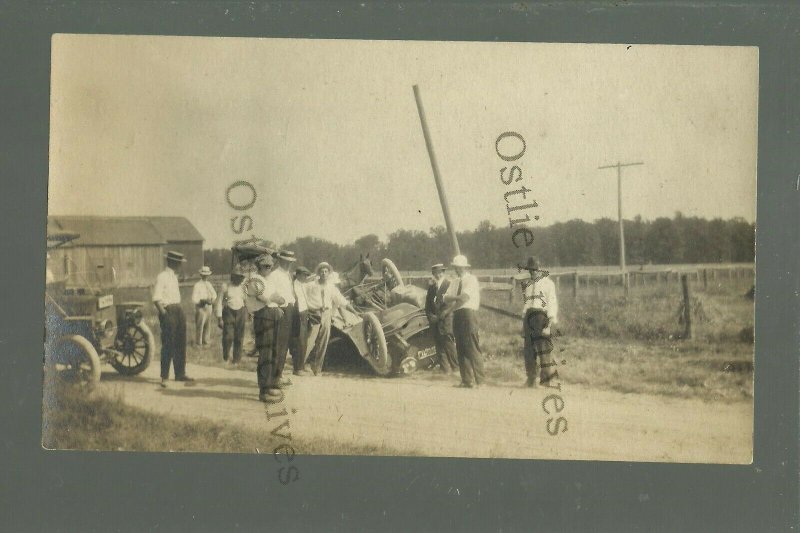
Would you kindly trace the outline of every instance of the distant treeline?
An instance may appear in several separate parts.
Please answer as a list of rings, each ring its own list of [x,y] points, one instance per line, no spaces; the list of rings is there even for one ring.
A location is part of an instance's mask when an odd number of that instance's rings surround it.
[[[574,220],[533,229],[534,243],[526,248],[520,238],[521,248],[515,247],[511,240],[512,230],[506,227],[496,227],[488,221],[482,221],[475,230],[457,233],[460,246],[474,268],[509,268],[524,261],[528,255],[537,255],[545,266],[578,266],[615,265],[619,263],[619,227],[616,220],[605,218],[589,222]],[[754,262],[755,225],[740,218],[725,220],[687,217],[677,212],[674,217],[645,221],[640,216],[624,222],[627,265],[632,266],[643,264],[665,264]],[[328,261],[338,270],[344,270],[357,261],[360,255],[369,253],[374,266],[384,257],[390,257],[401,270],[427,270],[432,263],[449,263],[452,255],[448,236],[444,227],[438,225],[427,232],[415,230],[397,230],[388,236],[387,242],[383,242],[375,235],[365,235],[351,244],[342,245],[310,236],[299,238],[280,247],[295,251],[300,263],[312,268],[321,261]],[[206,262],[216,273],[228,272],[230,267],[230,249],[212,249],[205,252]]]

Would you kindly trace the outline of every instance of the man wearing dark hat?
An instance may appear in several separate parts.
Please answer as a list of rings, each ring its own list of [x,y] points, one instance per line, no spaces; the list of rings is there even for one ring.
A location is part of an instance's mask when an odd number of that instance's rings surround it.
[[[305,286],[311,274],[309,270],[303,266],[297,266],[294,273],[293,288],[296,301],[296,309],[291,327],[291,334],[289,344],[289,351],[292,357],[293,374],[297,375],[308,375],[309,371],[304,368],[305,364],[309,330],[309,323],[308,303]]]
[[[458,369],[455,341],[453,333],[453,323],[452,314],[444,314],[444,296],[450,285],[450,280],[444,276],[445,268],[443,264],[439,263],[431,267],[432,277],[428,285],[426,300],[426,313],[434,338],[439,361],[442,371],[448,373]]]
[[[216,314],[219,326],[222,330],[222,355],[224,361],[229,361],[233,364],[237,364],[241,360],[243,342],[247,313],[243,283],[245,277],[243,268],[238,264],[233,267],[230,277],[230,283],[222,286],[219,298],[216,303]],[[233,347],[233,353],[231,359],[231,347]]]
[[[186,320],[184,312],[181,306],[181,298],[177,274],[186,260],[181,252],[169,251],[166,255],[167,267],[157,276],[152,299],[158,311],[161,335],[161,386],[166,387],[169,376],[170,364],[174,366],[175,381],[195,381],[185,374],[186,350]]]
[[[536,387],[536,362],[539,358],[540,374],[540,383],[545,384],[551,379],[555,371],[555,364],[552,357],[553,345],[551,338],[551,328],[556,326],[558,319],[558,304],[555,285],[549,277],[547,272],[542,270],[537,257],[529,257],[525,266],[521,268],[528,271],[530,275],[530,281],[526,280],[524,287],[523,323],[524,345],[524,354],[527,377],[526,386],[531,387]]]

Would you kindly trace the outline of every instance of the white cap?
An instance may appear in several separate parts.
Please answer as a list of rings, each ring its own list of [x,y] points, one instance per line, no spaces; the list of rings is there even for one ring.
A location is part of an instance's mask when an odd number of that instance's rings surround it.
[[[469,268],[470,266],[466,257],[467,256],[461,255],[456,255],[451,263],[451,267],[464,267]]]

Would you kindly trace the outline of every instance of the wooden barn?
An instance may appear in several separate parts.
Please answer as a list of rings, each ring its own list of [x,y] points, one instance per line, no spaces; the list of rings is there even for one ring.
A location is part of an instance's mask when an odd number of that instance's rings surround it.
[[[202,235],[185,217],[113,217],[91,216],[49,216],[47,222],[48,233],[61,232],[73,232],[79,234],[79,238],[64,246],[51,251],[50,267],[56,277],[85,275],[89,279],[96,279],[100,272],[106,277],[114,270],[118,287],[146,287],[153,284],[156,276],[165,266],[164,254],[169,250],[179,251],[186,256],[187,262],[182,273],[187,277],[195,276],[204,261]]]

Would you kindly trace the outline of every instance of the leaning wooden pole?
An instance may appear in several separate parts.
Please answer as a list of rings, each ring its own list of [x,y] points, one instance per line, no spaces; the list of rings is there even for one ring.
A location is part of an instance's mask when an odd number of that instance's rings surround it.
[[[453,255],[459,255],[461,254],[454,226],[450,214],[449,208],[439,170],[426,120],[423,106],[418,86],[414,84],[413,88],[424,137],[430,160],[435,181],[439,197],[445,220],[447,230],[450,237]]]

